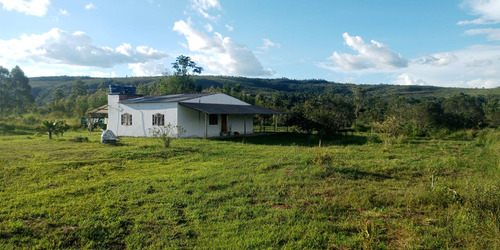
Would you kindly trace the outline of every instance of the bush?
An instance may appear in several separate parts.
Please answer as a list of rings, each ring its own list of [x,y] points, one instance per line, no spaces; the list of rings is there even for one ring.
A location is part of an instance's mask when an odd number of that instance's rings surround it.
[[[149,130],[152,136],[152,137],[157,139],[161,141],[163,146],[166,148],[169,148],[172,140],[181,136],[185,133],[185,130],[180,126],[179,125],[175,126],[169,123],[169,124],[165,126],[160,126]]]
[[[373,133],[370,133],[366,138],[368,143],[371,143],[376,144],[381,143],[382,141],[378,135]]]

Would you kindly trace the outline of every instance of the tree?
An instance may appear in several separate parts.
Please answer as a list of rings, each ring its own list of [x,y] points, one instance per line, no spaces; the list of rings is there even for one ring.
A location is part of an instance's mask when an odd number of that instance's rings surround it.
[[[64,93],[62,89],[61,88],[57,88],[52,95],[52,102],[57,102],[64,98]]]
[[[85,85],[82,79],[77,79],[73,84],[72,86],[70,98],[75,98],[79,96],[87,95],[87,89],[86,91]]]
[[[8,111],[11,104],[9,91],[10,89],[9,74],[9,70],[1,66],[0,67],[0,114],[6,114]]]
[[[31,107],[34,102],[34,98],[31,92],[31,87],[29,83],[29,80],[19,66],[15,66],[10,72],[6,69],[0,66],[0,110],[2,115],[8,114],[13,111],[18,114],[24,112]]]
[[[59,121],[55,120],[57,121],[43,121],[41,126],[37,129],[39,133],[47,133],[49,137],[49,139],[52,139],[52,135],[63,135],[65,131],[69,130],[69,126],[63,121]]]
[[[172,65],[174,71],[174,75],[163,78],[159,83],[160,87],[160,92],[164,94],[188,93],[191,92],[201,92],[201,87],[196,85],[194,81],[190,76],[193,74],[201,74],[203,68],[198,66],[193,62],[189,56],[180,55]]]
[[[483,110],[485,114],[485,121],[489,127],[496,128],[500,126],[500,106],[499,100],[493,99],[491,99],[487,101],[489,102],[484,103],[483,106]]]
[[[406,128],[406,132],[410,135],[417,136],[423,136],[428,135],[431,129],[437,128],[442,124],[441,119],[442,121],[443,112],[439,102],[430,100],[427,100],[414,105],[408,112],[411,118],[410,122]]]
[[[485,102],[479,98],[464,94],[459,94],[445,99],[442,103],[443,112],[446,123],[448,127],[457,129],[461,129],[478,128],[483,126],[485,115],[482,109],[482,104]]]
[[[366,100],[365,99],[366,94],[366,90],[358,86],[354,87],[352,87],[351,90],[353,94],[354,103],[355,107],[354,114],[355,112],[356,123],[358,123],[359,122],[360,114],[365,105]]]
[[[351,126],[355,119],[354,110],[354,106],[351,101],[347,100],[346,98],[339,95],[333,95],[331,92],[311,99],[307,101],[302,105],[297,106],[293,108],[286,122],[287,125],[293,125],[307,132],[316,131],[322,135],[329,135],[338,133],[340,129]]]

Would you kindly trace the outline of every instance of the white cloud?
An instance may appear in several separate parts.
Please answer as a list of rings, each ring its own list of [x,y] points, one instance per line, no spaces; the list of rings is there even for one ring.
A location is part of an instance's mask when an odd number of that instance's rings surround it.
[[[124,43],[123,44],[117,47],[116,50],[117,52],[126,56],[131,56],[133,52],[132,47],[130,44]]]
[[[264,69],[260,62],[251,51],[246,46],[235,43],[230,37],[224,37],[215,31],[213,38],[209,36],[205,33],[190,26],[192,23],[181,20],[174,23],[174,30],[185,36],[189,50],[198,53],[192,56],[192,59],[209,70],[223,74],[249,76],[272,76],[272,71],[268,69]]]
[[[116,73],[114,71],[112,72],[106,72],[96,71],[92,71],[89,76],[92,77],[108,78],[111,77],[117,77]]]
[[[221,9],[221,6],[218,0],[191,0],[191,7],[204,17],[210,20],[215,22],[216,21],[220,18],[220,15],[215,16],[209,15],[208,11],[213,8],[219,10]]]
[[[327,59],[333,61],[334,65],[329,67],[345,71],[353,71],[369,69],[375,69],[398,68],[407,67],[408,62],[401,54],[394,52],[386,45],[371,39],[371,44],[366,44],[360,36],[351,36],[347,33],[343,33],[343,37],[346,45],[358,53],[359,54],[351,54],[334,52],[332,56]]]
[[[137,76],[160,76],[166,70],[164,65],[165,64],[154,61],[147,61],[149,62],[141,63],[137,63],[129,64],[127,68],[132,69],[133,73]]]
[[[420,79],[415,79],[415,77],[409,74],[405,73],[403,73],[397,77],[396,83],[400,85],[420,85],[418,86],[428,85],[424,80]]]
[[[481,17],[473,20],[468,20],[460,21],[456,24],[462,25],[471,24],[493,24],[500,23],[500,1],[496,0],[464,0],[462,6],[465,8],[470,9],[472,15],[476,15]]]
[[[406,85],[428,85],[450,87],[483,87],[487,88],[496,87],[500,87],[500,45],[476,45],[453,51],[446,51],[438,53],[426,55],[409,60],[403,59],[402,56],[393,52],[384,45],[380,46],[379,43],[373,41],[370,45],[365,44],[360,37],[352,37],[344,34],[344,39],[346,39],[346,44],[358,52],[356,55],[342,54],[336,53],[338,57],[333,56],[329,58],[335,63],[319,63],[318,66],[342,74],[352,73],[356,74],[358,79],[363,77],[372,76],[385,78],[384,82]]]
[[[263,39],[263,46],[262,46],[259,48],[263,51],[267,51],[271,48],[273,47],[280,48],[281,48],[281,45],[278,43],[273,42],[266,38],[267,39]]]
[[[0,40],[0,59],[11,61],[31,63],[38,63],[68,65],[87,66],[105,68],[110,68],[116,65],[130,63],[145,62],[151,60],[155,60],[167,57],[166,53],[144,46],[138,46],[134,51],[129,44],[124,43],[115,49],[106,46],[100,47],[92,44],[92,39],[83,32],[78,32],[70,33],[53,27],[49,32],[38,35],[22,35],[20,39],[4,40]]]
[[[477,45],[451,52],[445,52],[439,54],[452,54],[455,58],[453,63],[443,64],[437,64],[432,61],[428,63],[423,63],[418,59],[412,60],[408,68],[400,69],[399,76],[395,81],[397,84],[412,83],[415,85],[425,84],[437,86],[458,87],[484,87],[488,88],[500,86],[500,46]],[[406,78],[401,76],[409,76]]]
[[[68,10],[60,9],[59,12],[60,15],[68,15],[70,14],[66,11]]]
[[[85,6],[86,11],[87,10],[96,9],[97,8],[92,2],[88,4]]]
[[[452,53],[438,53],[436,54],[423,56],[419,58],[412,60],[412,63],[421,64],[429,64],[435,66],[442,66],[450,64],[455,62],[459,59]]]
[[[348,77],[344,78],[341,82],[348,83],[353,83],[357,81],[358,80],[354,77]]]
[[[213,30],[213,28],[211,24],[207,23],[205,26],[206,31],[208,32],[212,32]]]
[[[230,25],[226,24],[225,26],[228,31],[233,31],[234,29],[234,27]]]
[[[489,28],[485,29],[473,29],[467,30],[466,29],[465,34],[470,35],[478,35],[483,34],[487,35],[488,40],[491,40],[500,41],[500,29],[496,28]]]
[[[50,0],[0,0],[0,2],[3,6],[3,9],[10,11],[15,11],[29,15],[37,16],[41,17],[46,15],[48,8],[50,4]]]

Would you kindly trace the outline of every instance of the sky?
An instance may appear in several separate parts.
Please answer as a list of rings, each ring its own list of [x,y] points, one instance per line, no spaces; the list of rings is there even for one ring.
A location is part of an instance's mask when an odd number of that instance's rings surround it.
[[[193,61],[204,68],[203,74],[266,78],[319,79],[343,83],[370,84],[424,85],[449,87],[486,88],[500,87],[500,0],[308,0],[70,0],[0,0],[0,21],[3,27],[0,31],[0,66],[11,69],[18,64],[28,77],[69,75],[74,76],[110,77],[155,76],[172,71],[172,64],[179,55],[190,56]]]

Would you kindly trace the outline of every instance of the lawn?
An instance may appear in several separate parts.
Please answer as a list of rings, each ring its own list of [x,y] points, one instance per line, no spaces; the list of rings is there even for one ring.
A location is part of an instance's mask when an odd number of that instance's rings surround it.
[[[418,139],[399,144],[368,143],[364,134],[323,141],[320,148],[316,136],[291,133],[221,140],[185,139],[172,141],[172,148],[162,148],[159,142],[149,138],[123,138],[115,145],[99,144],[99,133],[70,132],[50,140],[46,136],[38,137],[24,133],[0,135],[0,248],[154,248],[439,248],[500,248],[500,131],[481,131],[475,140]],[[89,142],[75,142],[75,137],[87,137]]]

